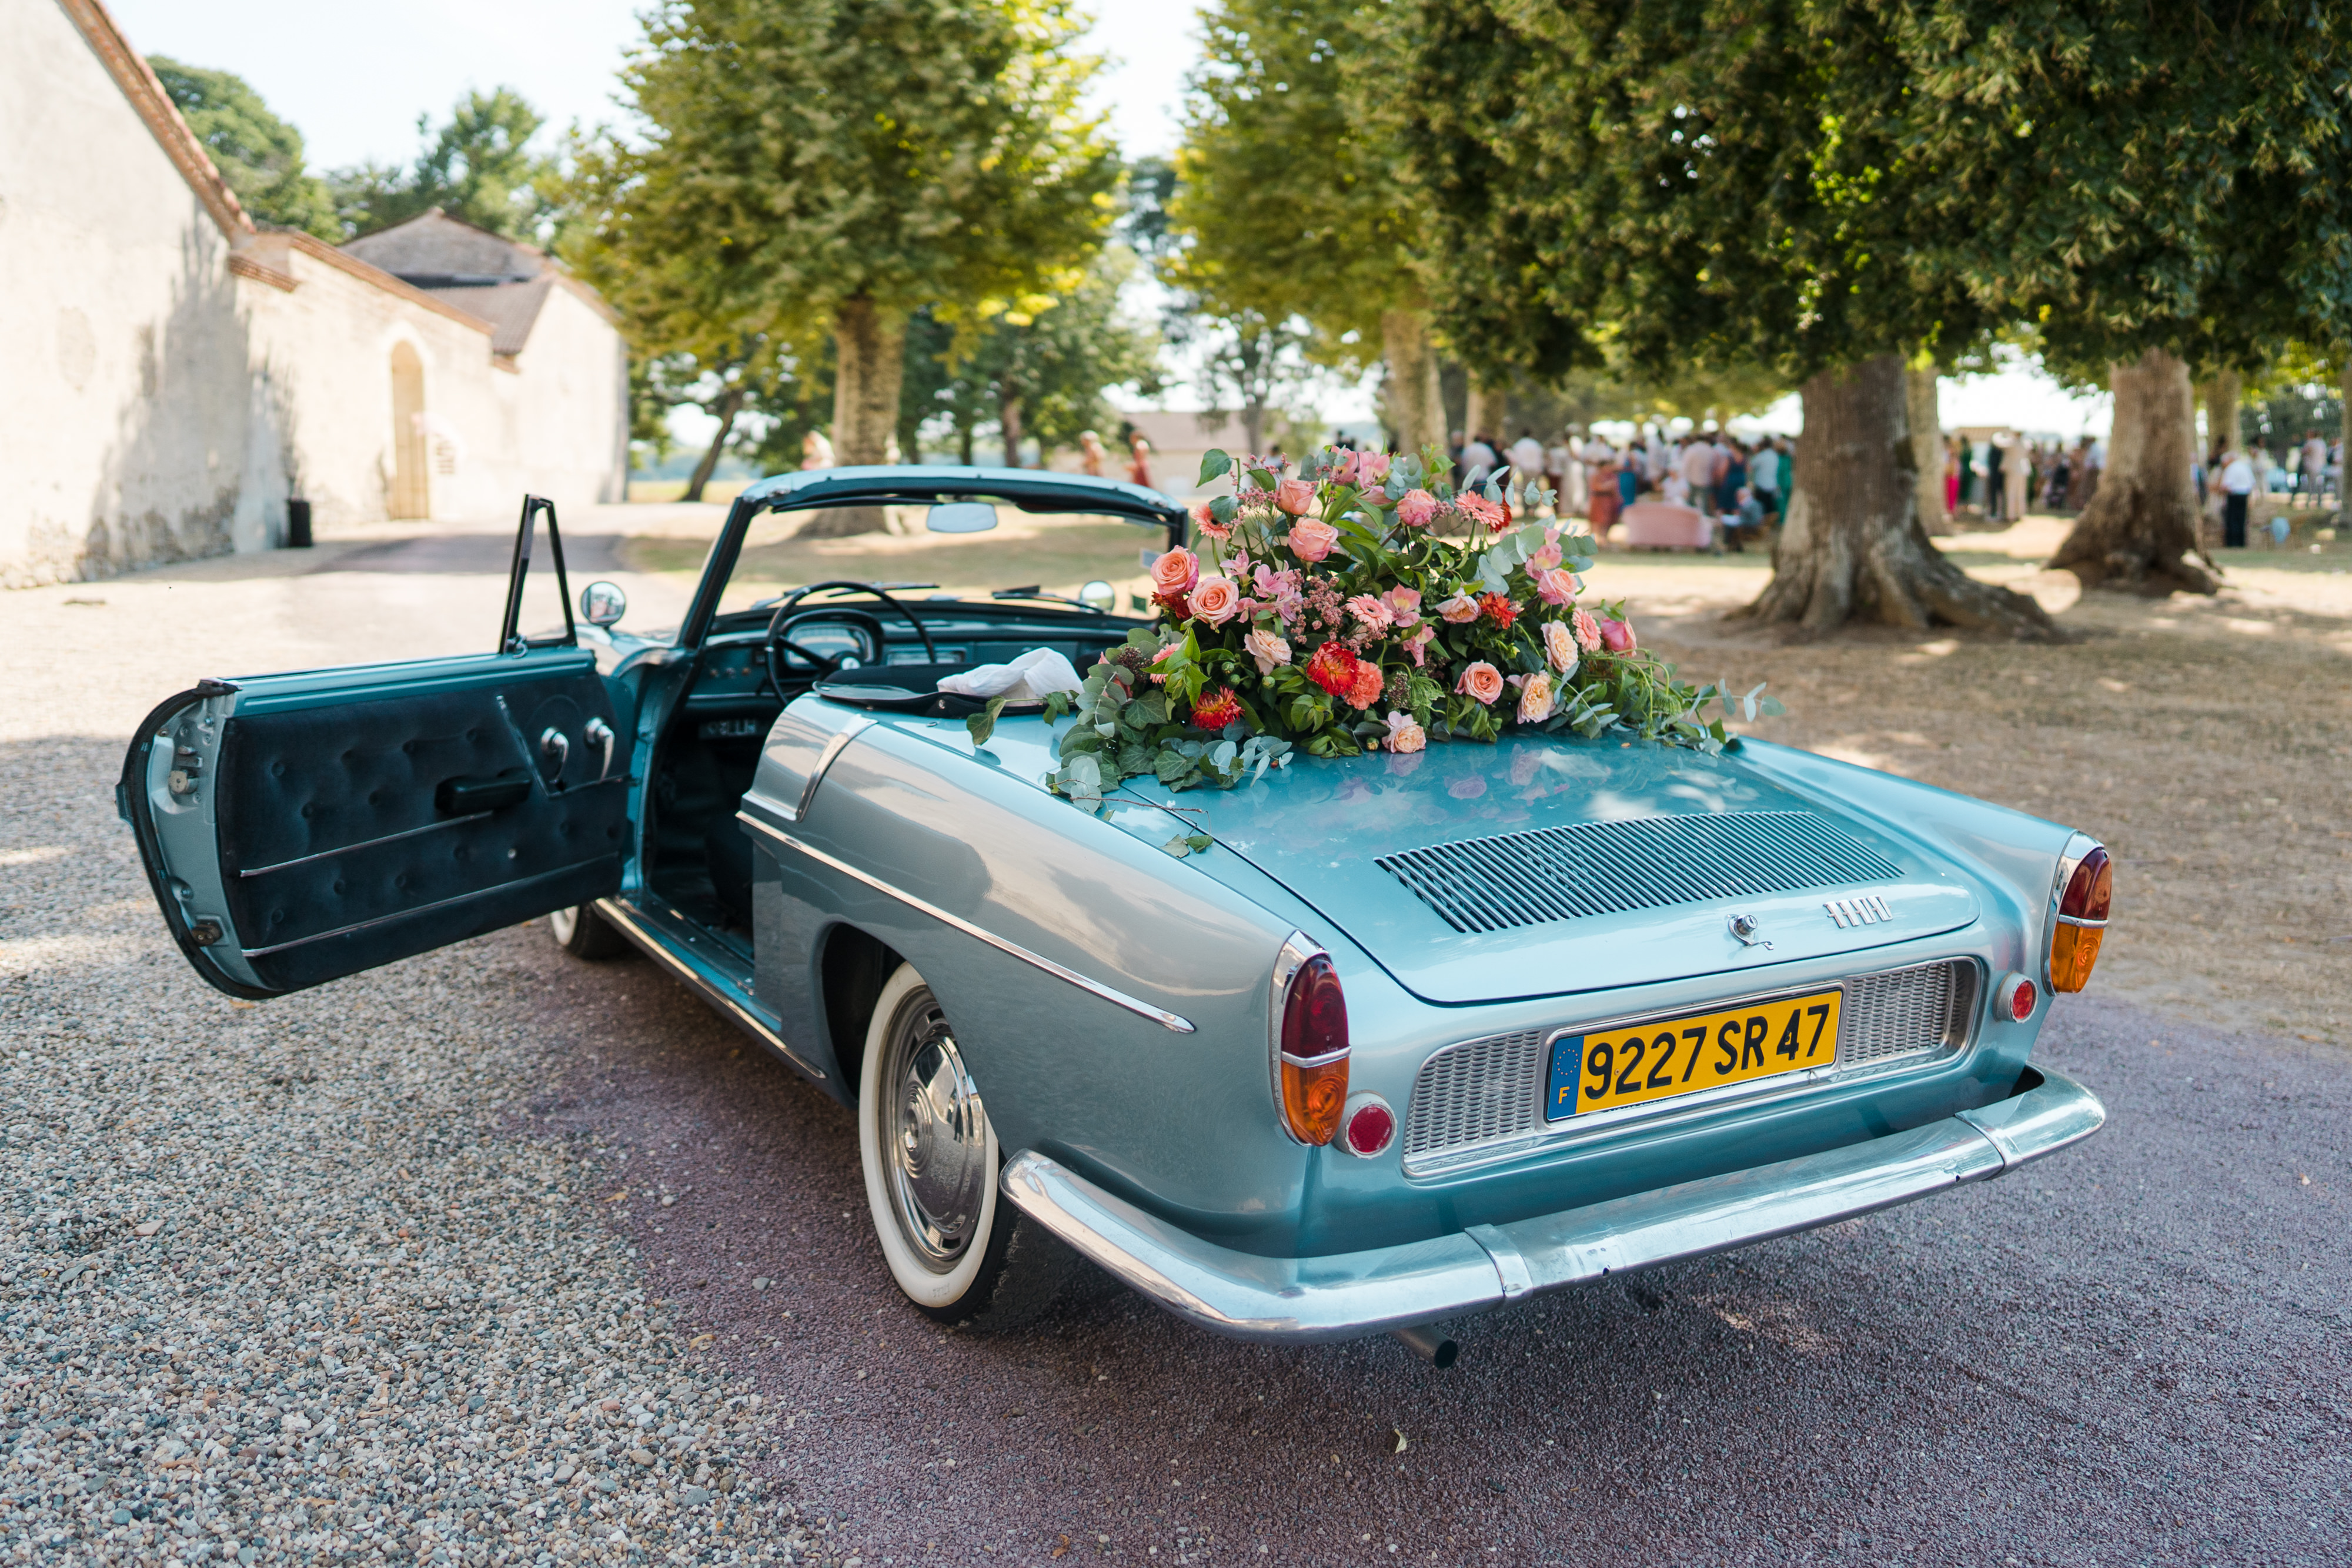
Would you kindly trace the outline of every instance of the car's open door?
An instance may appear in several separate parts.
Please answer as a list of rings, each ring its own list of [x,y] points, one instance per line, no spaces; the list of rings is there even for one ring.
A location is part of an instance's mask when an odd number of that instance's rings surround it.
[[[552,508],[537,499],[525,503],[498,653],[204,683],[155,708],[131,744],[118,793],[168,926],[196,969],[219,988],[247,998],[280,995],[618,892],[628,842],[630,737],[609,685],[574,638]],[[563,635],[534,641],[516,632],[534,514],[543,510],[567,621]]]

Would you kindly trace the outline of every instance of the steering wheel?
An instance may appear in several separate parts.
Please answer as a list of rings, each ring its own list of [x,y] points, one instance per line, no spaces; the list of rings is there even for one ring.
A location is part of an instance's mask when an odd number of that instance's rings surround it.
[[[911,611],[881,588],[867,582],[842,580],[814,583],[794,591],[777,604],[762,648],[770,681],[780,696],[784,693],[786,666],[781,660],[786,652],[804,662],[809,669],[793,673],[822,678],[839,668],[839,657],[828,656],[792,642],[785,634],[796,621],[824,618],[840,621],[856,621],[867,626],[874,634],[878,653],[885,637],[878,619],[866,612],[838,605],[814,606],[803,611],[801,601],[819,591],[844,590],[869,595],[890,606],[912,626],[921,641],[929,663],[938,664],[938,654],[928,629]]]

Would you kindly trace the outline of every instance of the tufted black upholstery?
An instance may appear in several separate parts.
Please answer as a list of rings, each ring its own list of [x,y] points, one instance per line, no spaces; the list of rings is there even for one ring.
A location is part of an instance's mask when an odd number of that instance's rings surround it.
[[[217,830],[233,923],[256,972],[272,988],[297,989],[618,891],[627,837],[627,743],[601,676],[583,672],[416,697],[394,697],[229,719],[220,748]],[[436,810],[436,793],[448,779],[489,778],[526,768],[533,785],[523,801],[467,821]],[[597,781],[604,757],[583,733],[590,718],[601,718],[620,735],[607,781]],[[565,735],[570,747],[560,772],[542,760],[537,738],[551,727]]]

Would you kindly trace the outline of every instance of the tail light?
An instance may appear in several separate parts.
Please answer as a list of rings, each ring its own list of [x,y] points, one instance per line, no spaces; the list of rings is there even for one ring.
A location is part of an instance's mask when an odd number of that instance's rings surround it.
[[[1296,1141],[1311,1145],[1328,1145],[1339,1132],[1348,1095],[1349,1042],[1345,997],[1329,958],[1294,936],[1276,969],[1280,1005],[1276,1045],[1279,1101],[1286,1129]]]
[[[1349,1154],[1368,1160],[1383,1153],[1392,1144],[1398,1124],[1393,1111],[1381,1096],[1368,1092],[1356,1093],[1348,1099],[1342,1119],[1340,1145]]]
[[[2056,992],[2078,992],[2085,988],[2096,961],[2110,913],[2112,887],[2112,863],[2107,850],[2094,843],[2079,855],[2071,853],[2062,865],[2048,957],[2048,978]]]

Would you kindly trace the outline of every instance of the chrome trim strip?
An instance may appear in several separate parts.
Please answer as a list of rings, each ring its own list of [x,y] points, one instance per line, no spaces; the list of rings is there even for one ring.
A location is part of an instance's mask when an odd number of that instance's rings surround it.
[[[771,802],[768,807],[786,821],[797,823],[806,818],[821,783],[830,768],[852,741],[878,722],[869,716],[860,715],[851,718],[827,740],[807,775],[797,805]]]
[[[914,909],[1107,1001],[1162,1025],[1174,1033],[1195,1033],[1195,1025],[1181,1016],[1153,1006],[1078,973],[948,912],[788,834],[749,811],[738,811],[738,821]]]
[[[1004,1197],[1084,1255],[1168,1311],[1219,1333],[1244,1340],[1307,1342],[1349,1339],[1455,1317],[1505,1301],[1724,1250],[1893,1207],[1968,1181],[1990,1179],[2095,1133],[2106,1114],[2096,1096],[2062,1073],[2029,1071],[2017,1094],[1989,1107],[1855,1145],[1549,1215],[1391,1247],[1318,1258],[1271,1258],[1233,1250],[1160,1220],[1032,1149],[1013,1156],[999,1179]]]
[[[1312,957],[1328,956],[1325,949],[1301,931],[1294,930],[1285,940],[1276,956],[1271,976],[1268,1020],[1269,1083],[1276,1123],[1285,1138],[1297,1146],[1307,1147],[1291,1131],[1282,1087],[1281,1067],[1286,1061],[1301,1067],[1324,1064],[1342,1053],[1332,1053],[1311,1061],[1292,1058],[1281,1049],[1281,1033],[1289,984],[1299,968]]]
[[[825,1081],[827,1073],[792,1049],[781,1036],[739,1001],[709,980],[658,938],[646,924],[642,915],[614,897],[596,900],[594,910],[646,954],[662,965],[729,1019],[785,1059],[790,1064],[816,1081]]]
[[[423,826],[294,858],[258,868],[242,869],[236,873],[240,879],[256,877],[363,849],[371,848],[451,827],[485,819],[494,813],[485,810],[426,824]]]
[[[310,944],[379,926],[395,921],[457,905],[577,872],[584,865],[595,863],[593,860],[565,866],[402,910],[325,932],[264,947],[238,949],[246,958],[271,956]],[[595,859],[614,859],[617,856],[602,856]]]

